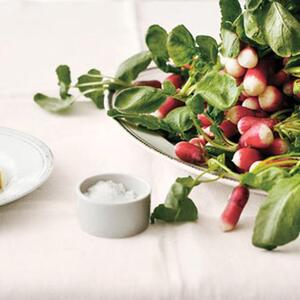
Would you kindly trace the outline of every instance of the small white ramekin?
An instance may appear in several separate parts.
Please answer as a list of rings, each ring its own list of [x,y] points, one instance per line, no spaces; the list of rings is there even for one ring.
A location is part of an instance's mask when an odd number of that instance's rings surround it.
[[[112,238],[123,238],[135,235],[145,230],[149,226],[150,206],[150,199],[151,189],[148,183],[141,179],[132,175],[113,173],[107,173],[94,176],[86,179],[80,183],[77,189],[78,198],[77,203],[77,213],[81,227],[84,231],[94,236]],[[137,197],[134,201],[124,202],[104,202],[95,200],[88,197],[84,194],[88,188],[100,180],[111,180],[117,183],[121,183],[128,189],[134,191]]]

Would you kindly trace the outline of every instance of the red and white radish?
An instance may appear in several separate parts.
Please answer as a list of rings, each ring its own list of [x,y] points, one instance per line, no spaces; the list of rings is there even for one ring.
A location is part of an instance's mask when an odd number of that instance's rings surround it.
[[[270,84],[279,87],[281,86],[288,81],[288,77],[289,79],[287,72],[284,70],[280,70],[280,71],[276,73],[271,77]]]
[[[295,100],[299,101],[300,99],[300,79],[296,79],[293,84],[293,92]]]
[[[193,67],[189,64],[186,64],[182,66],[182,69],[191,70],[192,68]]]
[[[202,126],[205,127],[210,126],[212,123],[210,119],[204,114],[198,114],[197,117],[199,121],[200,121]]]
[[[212,131],[211,133],[210,126],[206,126],[208,127],[203,128],[203,131],[207,134],[209,138],[213,139],[214,138],[214,134]]]
[[[279,89],[274,86],[267,86],[263,93],[260,94],[258,98],[260,107],[265,111],[270,112],[274,112],[278,110],[282,107],[283,100],[283,96]]]
[[[258,161],[262,159],[262,156],[258,150],[251,148],[242,148],[238,150],[237,150],[234,155],[232,160],[233,162],[238,168],[241,172],[245,172],[249,171],[251,165],[256,161]]]
[[[286,83],[283,86],[283,93],[288,96],[292,96],[293,94],[293,90],[294,82],[292,81],[290,81]]]
[[[240,185],[236,187],[235,187],[229,197],[228,202],[221,216],[221,226],[224,232],[233,230],[236,226],[239,220],[241,214],[249,198],[249,189],[244,186]]]
[[[244,95],[243,91],[240,95],[238,100],[240,101],[238,102],[242,102],[248,98],[249,98],[249,96]]]
[[[188,142],[196,146],[201,148],[205,146],[207,142],[203,136],[200,136],[193,138]]]
[[[258,99],[257,97],[249,97],[247,98],[243,101],[242,106],[252,110],[259,110],[260,108],[259,104]]]
[[[254,116],[254,112],[251,110],[247,108],[240,105],[237,105],[232,107],[227,111],[226,116],[226,118],[232,122],[233,124],[237,124],[240,119],[246,116]]]
[[[249,171],[249,172],[253,172],[255,168],[259,165],[261,161],[257,161],[255,162],[250,166]]]
[[[250,96],[257,96],[264,92],[265,89],[267,85],[267,81],[265,72],[264,71],[260,65],[256,67],[248,70],[245,75],[243,83],[244,89],[246,93]]]
[[[132,84],[135,86],[148,86],[156,88],[161,88],[161,82],[157,80],[146,80],[144,81],[136,81]]]
[[[226,58],[225,67],[225,71],[230,75],[236,78],[238,78],[244,75],[246,71],[246,69],[244,68],[239,64],[237,59],[233,58]]]
[[[180,142],[175,145],[175,153],[177,157],[184,161],[189,163],[200,164],[204,162],[204,152],[203,148],[194,145],[194,144],[184,141]]]
[[[158,110],[157,115],[159,118],[163,118],[172,110],[176,108],[184,105],[185,104],[181,101],[174,98],[170,96],[168,97],[167,97],[164,103],[160,106]]]
[[[247,93],[244,89],[243,91],[242,89],[241,96],[245,97],[245,99],[251,96],[248,94]]]
[[[275,119],[267,118],[261,118],[250,116],[245,116],[238,122],[237,127],[240,134],[243,134],[249,130],[253,125],[261,123],[266,125],[267,126],[271,129],[277,124],[277,121]]]
[[[224,135],[228,138],[230,138],[238,134],[237,126],[230,121],[228,120],[223,120],[221,124],[220,123],[219,128],[223,131]]]
[[[243,77],[238,77],[240,78],[235,78],[236,84],[238,86],[240,86],[243,82]]]
[[[266,77],[270,78],[271,77],[280,69],[282,68],[282,65],[281,65],[279,60],[275,59],[271,56],[269,56],[262,58],[259,62],[259,66],[264,72]]]
[[[283,58],[283,62],[282,60],[283,66],[287,66],[286,65],[288,62],[290,58],[291,57],[287,57]]]
[[[255,112],[255,117],[260,118],[267,118],[269,116],[267,112],[266,112],[261,109],[260,109],[256,111]]]
[[[184,83],[183,79],[180,75],[176,74],[172,74],[166,77],[165,81],[170,81],[175,87],[177,89],[182,87]]]
[[[270,155],[281,155],[287,153],[289,148],[288,143],[284,140],[280,138],[275,138],[269,147],[265,149],[265,153],[266,153]]]
[[[254,68],[258,63],[258,56],[256,50],[253,48],[248,46],[241,51],[237,59],[239,64],[243,67],[246,68]]]
[[[254,125],[247,131],[242,135],[239,141],[239,145],[241,148],[248,147],[253,147],[259,149],[264,149],[269,147],[272,143],[274,139],[273,133],[271,129],[266,125],[262,123],[258,123]]]

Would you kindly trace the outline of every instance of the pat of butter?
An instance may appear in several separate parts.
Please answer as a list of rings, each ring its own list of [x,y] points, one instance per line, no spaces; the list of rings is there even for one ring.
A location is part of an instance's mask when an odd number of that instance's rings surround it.
[[[0,191],[3,190],[4,186],[4,179],[3,172],[0,171]]]

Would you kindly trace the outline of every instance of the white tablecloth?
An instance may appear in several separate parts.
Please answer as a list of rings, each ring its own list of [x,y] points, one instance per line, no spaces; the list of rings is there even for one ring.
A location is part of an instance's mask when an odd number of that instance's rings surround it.
[[[43,300],[112,299],[260,299],[275,300],[300,298],[299,276],[300,272],[300,243],[297,241],[272,253],[255,248],[251,244],[251,234],[255,212],[261,199],[252,197],[237,230],[227,234],[221,232],[218,225],[218,217],[223,208],[230,189],[217,183],[200,186],[193,194],[199,210],[199,220],[193,223],[179,224],[153,224],[144,233],[128,239],[112,240],[93,237],[81,231],[77,223],[75,207],[75,186],[84,177],[107,171],[130,172],[151,182],[153,189],[152,206],[162,202],[169,186],[176,177],[186,174],[160,158],[146,152],[131,140],[113,120],[87,102],[77,103],[69,114],[62,116],[47,114],[32,102],[32,94],[37,91],[55,92],[56,79],[53,70],[57,64],[66,63],[71,65],[75,76],[91,67],[99,67],[110,75],[121,60],[141,48],[141,33],[150,23],[160,23],[169,29],[179,23],[184,23],[195,33],[208,33],[217,36],[218,26],[217,2],[213,1],[148,1],[142,2],[118,1],[73,3],[67,2],[0,2],[0,126],[15,128],[37,136],[49,145],[55,155],[55,168],[49,180],[38,190],[18,201],[0,208],[0,300],[17,299]]]

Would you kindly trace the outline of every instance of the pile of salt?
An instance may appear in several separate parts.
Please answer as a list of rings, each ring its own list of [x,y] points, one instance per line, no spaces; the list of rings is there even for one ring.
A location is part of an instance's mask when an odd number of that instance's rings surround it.
[[[103,180],[99,181],[94,185],[88,188],[86,193],[85,194],[85,195],[94,200],[102,202],[128,202],[133,201],[136,199],[136,195],[134,191],[126,189],[126,187],[121,183],[117,183],[110,180],[108,181],[101,181]]]

